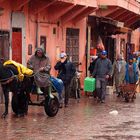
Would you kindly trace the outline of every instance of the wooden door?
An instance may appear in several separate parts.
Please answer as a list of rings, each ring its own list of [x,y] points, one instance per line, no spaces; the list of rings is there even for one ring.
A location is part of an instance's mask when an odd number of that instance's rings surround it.
[[[66,33],[66,52],[69,56],[69,57],[73,63],[78,64],[79,62],[79,29],[77,29],[67,28]]]
[[[0,31],[0,59],[3,58],[6,60],[9,59],[9,32],[4,31]]]
[[[14,29],[13,28],[12,37],[12,60],[13,60],[17,62],[22,63],[22,34],[21,29],[16,29],[18,30]]]
[[[105,43],[104,41],[105,47],[106,52],[107,50],[107,56],[111,61],[113,63],[115,58],[116,52],[116,40],[113,38],[109,37],[105,37],[104,39]]]
[[[43,47],[43,48],[46,54],[46,36],[40,36],[40,46]]]
[[[112,64],[113,64],[115,57],[116,53],[115,49],[116,51],[116,40],[115,39],[110,37],[106,37],[105,40],[105,49],[107,52],[107,57],[111,60]],[[113,79],[112,79],[108,81],[108,85],[111,86],[113,86]]]

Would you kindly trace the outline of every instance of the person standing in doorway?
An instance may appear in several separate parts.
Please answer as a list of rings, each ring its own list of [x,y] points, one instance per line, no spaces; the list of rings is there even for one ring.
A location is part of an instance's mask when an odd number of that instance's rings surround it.
[[[121,54],[118,54],[117,59],[114,61],[112,69],[112,73],[111,74],[114,78],[115,85],[116,93],[119,98],[120,95],[120,87],[119,86],[124,83],[125,77],[126,66],[126,62],[123,58]]]
[[[110,76],[111,76],[112,66],[111,62],[107,57],[107,53],[104,49],[101,53],[101,54],[100,58],[96,61],[95,67],[93,73],[93,77],[97,76],[96,77],[96,90],[98,98],[98,102],[99,101],[102,103],[106,102],[105,101],[106,90],[107,82]]]
[[[65,107],[68,107],[69,98],[70,86],[71,81],[75,74],[76,70],[76,69],[73,63],[69,60],[68,61],[67,54],[64,52],[63,51],[60,55],[60,59],[56,64],[54,67],[54,69],[58,71],[58,75],[57,77],[61,79],[63,81],[65,90],[65,96],[64,101]]]

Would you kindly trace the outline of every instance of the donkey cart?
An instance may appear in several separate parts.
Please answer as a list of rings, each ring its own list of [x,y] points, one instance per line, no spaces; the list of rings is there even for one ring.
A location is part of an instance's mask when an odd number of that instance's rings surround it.
[[[40,85],[42,87],[37,86],[36,87],[37,82],[34,76],[34,80],[31,79],[31,77],[26,77],[28,82],[28,86],[25,87],[29,87],[29,84],[31,88],[31,89],[27,91],[21,92],[23,90],[20,89],[18,90],[21,90],[20,93],[21,94],[14,94],[12,97],[12,108],[14,113],[17,114],[27,114],[28,110],[28,105],[40,106],[44,106],[45,113],[49,116],[52,117],[54,117],[57,113],[59,109],[59,98],[60,90],[58,94],[58,87],[56,89],[56,84],[55,86],[52,80],[52,79],[55,80],[56,83],[58,81],[53,77],[54,78],[48,77],[48,78],[43,85],[45,84],[49,81],[50,86],[46,88],[47,87],[43,87]],[[59,89],[62,90],[60,88],[63,88],[63,85],[62,85],[58,83],[61,86]],[[30,80],[34,82],[31,82],[31,85],[29,83]],[[36,100],[33,99],[33,97],[36,97]],[[41,74],[39,73],[38,73],[39,75]]]

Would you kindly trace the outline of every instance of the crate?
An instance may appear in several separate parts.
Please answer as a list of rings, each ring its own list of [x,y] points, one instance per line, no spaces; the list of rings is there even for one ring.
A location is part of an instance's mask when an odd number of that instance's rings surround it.
[[[95,78],[90,77],[86,77],[84,81],[84,91],[89,92],[93,92],[94,91],[96,86],[96,82]]]
[[[107,86],[106,89],[106,94],[113,94],[113,86]]]

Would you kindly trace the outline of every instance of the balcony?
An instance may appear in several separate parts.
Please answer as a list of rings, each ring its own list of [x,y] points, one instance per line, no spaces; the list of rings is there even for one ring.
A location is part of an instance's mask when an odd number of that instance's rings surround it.
[[[58,0],[60,1],[70,3],[72,3],[76,5],[76,4],[79,5],[88,6],[92,7],[96,5],[97,7],[97,0]]]
[[[33,15],[34,14],[38,14],[42,12],[42,11],[46,11],[48,15],[48,19],[52,22],[54,22],[60,19],[62,24],[72,21],[71,22],[75,23],[79,21],[87,16],[96,10],[97,6],[97,1],[95,0],[51,0],[45,1],[31,0],[30,3]]]

